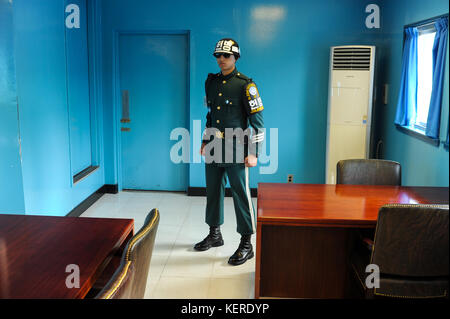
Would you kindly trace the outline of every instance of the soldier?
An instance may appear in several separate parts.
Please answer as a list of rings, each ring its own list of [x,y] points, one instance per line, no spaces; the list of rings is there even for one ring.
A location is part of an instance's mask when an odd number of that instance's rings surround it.
[[[227,262],[232,265],[241,265],[254,256],[253,248],[251,244],[251,236],[256,230],[256,215],[251,199],[248,176],[248,168],[256,166],[260,146],[264,139],[263,124],[263,105],[257,88],[254,82],[236,69],[235,64],[240,56],[240,49],[237,42],[228,38],[218,41],[213,54],[217,60],[221,72],[216,74],[210,73],[205,83],[206,99],[208,110],[206,127],[200,152],[205,156],[205,165],[207,200],[205,221],[210,227],[210,232],[204,240],[196,244],[194,248],[200,251],[207,250],[212,247],[222,246],[224,242],[219,228],[223,223],[223,202],[227,175],[231,187],[237,223],[237,232],[241,234],[241,240],[238,248]],[[253,133],[250,139],[250,125],[253,129]]]

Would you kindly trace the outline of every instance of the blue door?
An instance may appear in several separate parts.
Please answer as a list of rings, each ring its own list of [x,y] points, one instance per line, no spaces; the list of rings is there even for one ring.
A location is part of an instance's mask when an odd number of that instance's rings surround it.
[[[122,189],[154,190],[185,191],[187,187],[188,169],[188,164],[176,164],[171,161],[170,150],[175,142],[170,140],[170,133],[174,128],[186,128],[188,109],[187,105],[188,51],[188,42],[187,35],[127,34],[121,34],[119,38],[120,88],[122,113],[120,122],[121,132]]]

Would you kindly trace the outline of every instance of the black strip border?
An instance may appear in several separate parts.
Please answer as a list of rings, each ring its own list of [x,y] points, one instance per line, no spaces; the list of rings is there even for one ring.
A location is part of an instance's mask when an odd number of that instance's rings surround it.
[[[83,213],[99,199],[105,194],[108,193],[113,194],[117,194],[118,192],[118,185],[116,184],[112,185],[108,184],[105,184],[95,192],[92,194],[77,206],[69,212],[66,216],[69,217],[79,217]]]
[[[78,182],[90,174],[95,171],[100,167],[98,166],[89,166],[89,167],[80,172],[73,176],[73,184],[77,183]]]

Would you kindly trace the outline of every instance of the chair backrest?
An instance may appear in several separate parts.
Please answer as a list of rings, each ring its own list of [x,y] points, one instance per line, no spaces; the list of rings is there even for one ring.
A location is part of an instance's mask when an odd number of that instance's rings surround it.
[[[153,209],[147,216],[142,227],[130,240],[124,250],[124,260],[133,262],[135,267],[132,288],[132,298],[143,298],[145,291],[151,258],[160,217],[158,209]]]
[[[105,286],[95,297],[97,299],[126,299],[133,298],[132,293],[132,288],[133,280],[135,273],[135,268],[133,262],[122,260],[118,268],[115,272],[112,277]]]
[[[380,207],[371,259],[371,264],[378,265],[380,272],[380,288],[376,289],[374,293],[380,295],[423,298],[448,296],[449,256],[449,211],[448,205],[412,205],[393,204]]]
[[[371,159],[350,159],[346,160],[342,160],[337,163],[337,171],[336,176],[338,184],[370,185],[390,185],[397,186],[401,185],[401,165],[397,162],[387,160]]]

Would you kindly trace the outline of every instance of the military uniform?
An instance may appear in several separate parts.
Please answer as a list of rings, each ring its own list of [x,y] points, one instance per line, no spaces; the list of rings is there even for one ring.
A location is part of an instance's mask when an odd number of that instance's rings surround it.
[[[248,167],[245,167],[244,158],[251,154],[258,156],[264,137],[263,124],[263,105],[257,88],[252,79],[241,73],[235,68],[231,73],[225,76],[221,73],[209,74],[205,83],[206,101],[208,109],[206,127],[203,137],[203,143],[210,143],[205,146],[205,160],[207,199],[206,216],[205,221],[210,226],[220,226],[223,222],[223,201],[227,175],[230,183],[234,204],[237,222],[237,232],[243,235],[249,235],[256,232],[256,214],[251,199],[248,175]],[[250,138],[250,127],[254,129]]]

